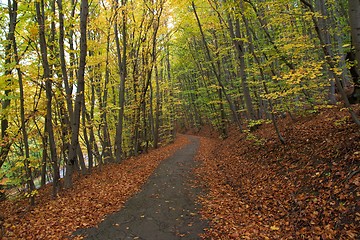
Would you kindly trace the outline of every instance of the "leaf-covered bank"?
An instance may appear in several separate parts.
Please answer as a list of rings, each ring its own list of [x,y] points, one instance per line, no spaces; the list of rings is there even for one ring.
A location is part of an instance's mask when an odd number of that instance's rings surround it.
[[[202,215],[211,222],[211,226],[207,231],[205,238],[222,239],[358,239],[360,222],[359,210],[360,184],[360,148],[359,144],[360,134],[357,127],[351,121],[345,112],[336,108],[323,110],[319,113],[304,117],[300,117],[295,120],[285,119],[279,121],[288,143],[284,146],[276,139],[276,135],[271,125],[263,125],[258,130],[247,135],[239,134],[236,130],[230,131],[230,137],[223,141],[203,137],[198,157],[202,162],[202,166],[196,170],[208,192],[200,201],[203,205]]]

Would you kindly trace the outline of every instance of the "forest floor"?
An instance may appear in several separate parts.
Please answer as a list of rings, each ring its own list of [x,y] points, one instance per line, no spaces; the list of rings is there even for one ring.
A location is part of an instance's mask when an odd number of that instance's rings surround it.
[[[90,175],[81,176],[77,176],[72,189],[65,191],[61,191],[56,199],[51,199],[51,185],[48,185],[41,189],[36,199],[37,205],[31,208],[26,200],[8,200],[0,203],[0,215],[4,218],[2,239],[40,239],[49,240],[68,239],[72,234],[77,229],[97,226],[107,215],[117,211],[123,207],[126,201],[136,194],[147,181],[154,171],[163,160],[173,155],[175,151],[182,148],[189,143],[189,139],[182,135],[179,135],[174,143],[149,152],[149,153],[128,159],[119,164],[109,164],[99,168],[94,169]],[[81,237],[74,237],[80,240]]]
[[[298,117],[294,120],[288,118],[279,120],[279,127],[286,141],[285,145],[281,144],[277,137],[272,124],[265,124],[255,131],[241,135],[237,129],[229,129],[229,137],[223,141],[215,140],[213,131],[206,128],[200,131],[200,135],[213,137],[202,139],[198,158],[202,163],[201,167],[197,169],[197,173],[200,178],[199,184],[203,184],[203,188],[208,189],[207,195],[200,200],[203,207],[202,216],[209,220],[210,226],[203,237],[210,239],[347,239],[360,239],[360,129],[352,122],[347,111],[338,107],[324,109],[310,115]],[[356,110],[359,116],[359,106],[355,106]]]
[[[255,131],[248,133],[241,133],[235,128],[229,128],[229,137],[223,141],[207,126],[200,131],[200,147],[196,158],[199,162],[195,172],[197,181],[193,183],[195,187],[205,190],[197,200],[202,206],[200,213],[208,225],[201,237],[205,239],[360,239],[360,134],[359,127],[352,123],[347,111],[334,106],[334,108],[320,110],[316,113],[297,117],[293,120],[289,118],[279,119],[279,127],[286,141],[285,145],[280,143],[271,124],[264,124]],[[90,175],[77,178],[74,189],[61,192],[56,200],[50,199],[51,185],[41,189],[37,198],[38,205],[29,208],[26,201],[8,201],[0,203],[0,209],[5,218],[5,239],[64,239],[77,229],[97,226],[109,214],[117,211],[148,182],[149,178],[162,161],[172,155],[177,150],[190,143],[187,137],[180,134],[175,143],[135,158],[129,159],[120,164],[104,166],[102,170],[97,169]],[[359,114],[359,105],[355,109]]]

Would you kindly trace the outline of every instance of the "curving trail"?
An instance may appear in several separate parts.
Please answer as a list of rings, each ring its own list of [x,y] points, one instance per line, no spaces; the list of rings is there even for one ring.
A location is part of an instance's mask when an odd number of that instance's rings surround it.
[[[140,239],[153,240],[190,239],[200,239],[199,235],[207,225],[205,221],[201,220],[198,214],[198,207],[195,203],[196,196],[202,191],[191,186],[191,180],[194,178],[192,170],[197,164],[194,158],[199,145],[199,139],[189,135],[190,143],[177,151],[170,157],[162,162],[139,193],[125,203],[124,207],[118,212],[109,215],[96,228],[80,229],[73,234],[86,236],[85,239]]]

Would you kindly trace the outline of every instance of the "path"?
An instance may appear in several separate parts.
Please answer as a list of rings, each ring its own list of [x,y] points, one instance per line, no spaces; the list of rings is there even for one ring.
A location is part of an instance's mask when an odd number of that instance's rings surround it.
[[[196,195],[200,193],[200,189],[190,187],[190,181],[192,178],[192,170],[197,164],[194,159],[199,143],[199,139],[195,137],[189,136],[191,143],[179,150],[171,157],[163,161],[150,178],[139,193],[125,203],[124,207],[120,211],[107,216],[104,221],[100,223],[98,227],[94,228],[77,230],[74,234],[80,234],[88,237],[84,239],[130,239],[153,240],[192,239],[199,239],[199,234],[201,234],[206,226],[205,222],[199,219],[197,212],[198,206],[194,202]]]

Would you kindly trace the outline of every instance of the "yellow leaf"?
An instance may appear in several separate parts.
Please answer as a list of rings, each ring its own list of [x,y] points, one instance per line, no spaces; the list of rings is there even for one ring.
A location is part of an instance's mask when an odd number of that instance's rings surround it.
[[[280,228],[274,225],[269,228],[273,231],[278,231]]]

